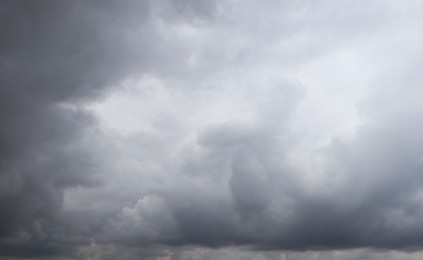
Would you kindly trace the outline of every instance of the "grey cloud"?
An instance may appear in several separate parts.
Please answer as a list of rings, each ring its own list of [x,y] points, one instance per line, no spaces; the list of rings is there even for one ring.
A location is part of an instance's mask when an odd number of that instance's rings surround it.
[[[259,249],[284,249],[295,250],[318,249],[324,250],[369,247],[385,249],[415,250],[421,248],[420,213],[420,159],[419,139],[420,125],[417,120],[420,110],[419,105],[398,105],[384,109],[374,108],[372,104],[379,106],[385,102],[392,105],[391,99],[407,100],[420,95],[420,90],[414,89],[406,94],[400,94],[401,84],[383,81],[376,83],[380,85],[359,107],[366,121],[351,140],[335,138],[327,145],[314,153],[324,158],[321,190],[303,179],[303,173],[291,165],[287,154],[300,137],[289,131],[289,127],[279,128],[274,122],[279,120],[289,126],[291,116],[297,103],[286,104],[283,99],[300,102],[296,96],[284,94],[279,97],[270,92],[264,99],[269,98],[269,102],[261,102],[261,97],[255,95],[251,103],[257,110],[256,125],[249,125],[242,122],[234,122],[208,127],[200,136],[197,143],[204,151],[196,162],[188,161],[188,166],[181,168],[181,178],[168,180],[173,183],[164,190],[153,191],[165,201],[176,228],[172,225],[171,236],[151,239],[152,243],[200,245],[207,246],[244,245]],[[146,226],[161,226],[154,218]],[[289,111],[285,117],[274,112]],[[384,90],[391,89],[396,95]],[[190,157],[179,153],[182,158]]]
[[[0,6],[0,65],[0,257],[55,257],[86,259],[222,259],[297,259],[314,257],[318,259],[364,259],[372,257],[398,259],[406,254],[387,250],[419,251],[422,245],[422,185],[421,112],[418,69],[422,55],[414,46],[411,51],[397,50],[405,56],[382,66],[384,54],[410,37],[405,33],[386,41],[386,48],[376,48],[375,40],[390,35],[395,22],[416,29],[420,6],[416,4],[416,10],[404,9],[410,18],[396,10],[399,1],[386,4],[373,0],[369,5],[332,1],[324,3],[300,2],[247,1],[242,4],[229,1],[44,1],[40,2],[4,1]],[[328,142],[305,152],[314,160],[300,166],[295,153],[309,139],[296,131],[298,109],[319,86],[306,86],[297,77],[302,67],[314,63],[321,67],[320,59],[350,48],[368,60],[375,59],[375,71],[366,98],[357,104],[358,115],[363,121],[352,137],[334,137]],[[138,130],[127,133],[105,126],[92,107],[113,98],[115,94],[125,90],[132,83],[144,94],[132,105]],[[376,248],[383,252],[363,252],[360,248]],[[329,99],[321,106],[332,106],[335,101]],[[408,255],[415,260],[419,252]],[[148,86],[148,79],[158,81]],[[340,91],[327,88],[321,92]]]
[[[1,215],[0,233],[0,254],[25,256],[69,254],[75,246],[89,243],[89,238],[101,221],[96,214],[87,213],[84,217],[74,216],[70,213],[62,211],[64,189],[75,187],[87,187],[99,184],[100,168],[96,148],[101,146],[104,141],[99,139],[101,132],[96,125],[96,119],[79,105],[103,96],[106,90],[130,75],[156,72],[158,68],[165,73],[165,64],[170,65],[174,55],[165,53],[163,47],[156,44],[163,41],[162,36],[154,28],[154,24],[151,3],[144,1],[139,2],[125,1],[118,4],[108,1],[43,1],[39,2],[15,1],[2,1],[0,15],[1,19],[0,32],[2,40],[0,44],[0,168],[1,172],[0,199]],[[184,6],[189,9],[188,3]]]
[[[415,139],[420,131],[415,118],[404,115],[400,121],[389,122],[376,120],[362,126],[353,141],[334,141],[325,148],[328,176],[324,185],[326,190],[318,193],[308,190],[302,186],[302,180],[295,175],[300,173],[293,170],[280,153],[274,162],[270,158],[277,152],[269,148],[277,144],[276,139],[265,140],[270,137],[268,133],[245,134],[245,126],[236,130],[225,128],[220,129],[225,135],[217,134],[213,143],[207,145],[208,149],[217,150],[206,155],[211,160],[218,158],[210,155],[214,153],[223,153],[227,162],[214,162],[229,178],[226,187],[207,180],[215,176],[199,178],[209,185],[217,185],[214,189],[203,189],[204,184],[179,182],[175,186],[182,186],[184,190],[168,190],[162,195],[165,201],[169,201],[169,210],[179,226],[177,243],[198,244],[210,246],[231,244],[252,245],[260,248],[302,250],[310,248],[322,249],[372,247],[410,250],[421,246],[421,208],[419,204],[421,197],[421,161],[421,151]]]

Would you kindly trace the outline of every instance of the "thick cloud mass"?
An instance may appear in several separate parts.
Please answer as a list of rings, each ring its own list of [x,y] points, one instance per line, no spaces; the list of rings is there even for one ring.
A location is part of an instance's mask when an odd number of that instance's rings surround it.
[[[420,259],[423,242],[423,132],[422,77],[419,71],[423,61],[421,29],[423,6],[419,1],[289,1],[167,1],[5,1],[0,2],[0,190],[0,258],[65,259]]]

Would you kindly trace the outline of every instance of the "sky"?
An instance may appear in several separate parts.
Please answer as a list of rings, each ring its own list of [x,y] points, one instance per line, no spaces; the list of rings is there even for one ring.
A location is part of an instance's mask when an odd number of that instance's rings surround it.
[[[48,0],[0,0],[0,187],[0,259],[102,259],[193,260],[197,259],[298,260],[303,259],[326,260],[416,260],[423,258],[423,76],[420,71],[423,65],[423,1],[377,0],[241,0],[92,0],[82,1]]]

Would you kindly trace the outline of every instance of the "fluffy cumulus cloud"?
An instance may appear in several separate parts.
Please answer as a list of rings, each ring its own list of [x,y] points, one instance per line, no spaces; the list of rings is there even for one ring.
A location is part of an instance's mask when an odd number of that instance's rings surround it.
[[[423,39],[420,35],[423,13],[421,1],[254,1],[221,0],[99,1],[5,1],[0,2],[0,192],[0,259],[235,259],[421,259],[423,243],[423,102],[422,75],[418,72],[423,63]]]

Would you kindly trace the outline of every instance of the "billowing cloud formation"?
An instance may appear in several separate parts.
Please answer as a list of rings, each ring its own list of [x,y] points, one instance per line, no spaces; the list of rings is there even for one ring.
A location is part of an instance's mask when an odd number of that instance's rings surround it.
[[[299,1],[185,1],[2,1],[1,6],[0,83],[0,255],[6,257],[101,259],[284,259],[353,259],[370,257],[374,259],[418,259],[423,242],[422,180],[423,158],[421,113],[422,80],[418,70],[422,61],[420,27],[423,7],[419,2],[373,1],[363,3],[344,1]]]

